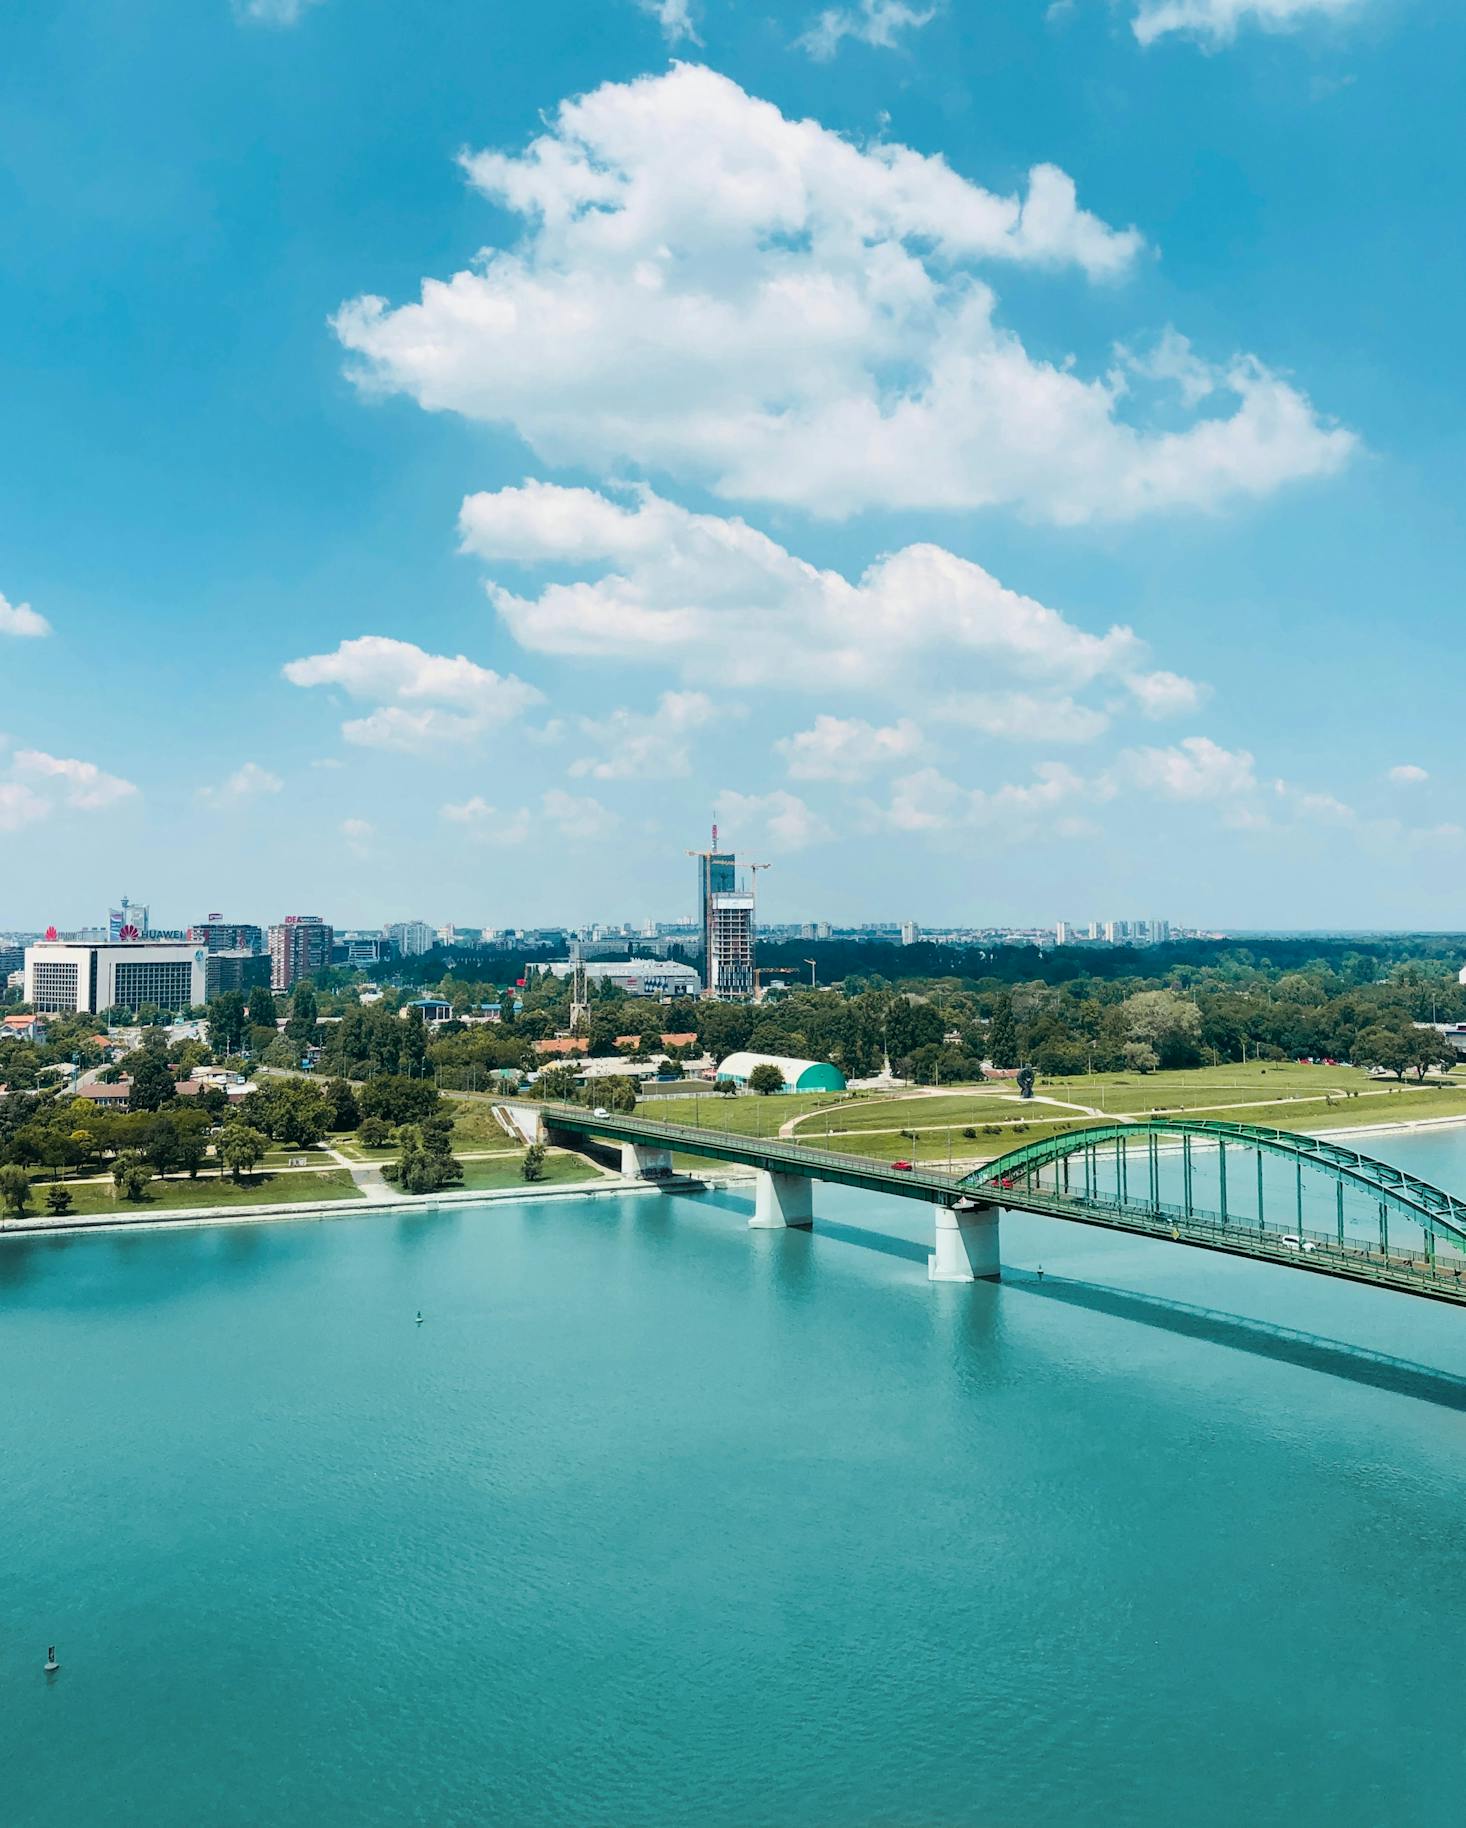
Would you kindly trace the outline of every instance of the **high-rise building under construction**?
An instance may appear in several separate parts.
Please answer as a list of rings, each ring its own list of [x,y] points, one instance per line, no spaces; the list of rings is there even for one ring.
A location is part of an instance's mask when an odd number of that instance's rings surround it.
[[[707,994],[717,997],[750,996],[754,991],[753,944],[755,899],[751,889],[738,888],[735,854],[718,849],[717,825],[713,825],[711,849],[695,853],[698,863],[699,921],[703,980]]]

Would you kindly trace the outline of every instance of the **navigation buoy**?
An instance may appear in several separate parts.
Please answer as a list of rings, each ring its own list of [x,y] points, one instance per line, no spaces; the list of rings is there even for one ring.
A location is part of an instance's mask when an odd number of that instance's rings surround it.
[[[44,1666],[45,1673],[55,1673],[60,1667],[56,1654],[56,1646],[48,1646],[47,1660]]]
[[[424,1321],[424,1317],[420,1309],[416,1315],[415,1324],[420,1326]]]

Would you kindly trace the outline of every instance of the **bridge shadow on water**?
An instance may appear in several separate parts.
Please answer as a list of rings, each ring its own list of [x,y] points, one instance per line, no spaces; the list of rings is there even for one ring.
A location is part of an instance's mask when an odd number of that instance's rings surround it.
[[[1367,1386],[1386,1390],[1466,1413],[1466,1376],[1380,1353],[1373,1349],[1159,1296],[1005,1267],[1001,1287],[1006,1291],[1032,1295],[1311,1370]],[[815,1235],[925,1266],[929,1252],[926,1244],[835,1222],[817,1220]]]

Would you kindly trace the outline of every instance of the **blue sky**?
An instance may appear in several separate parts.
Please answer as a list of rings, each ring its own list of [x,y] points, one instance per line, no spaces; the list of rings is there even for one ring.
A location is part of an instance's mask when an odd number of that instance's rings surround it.
[[[1461,925],[1466,848],[1450,691],[1460,638],[1464,250],[1453,219],[1466,174],[1453,74],[1466,60],[1466,18],[1423,0],[1079,0],[1058,4],[805,4],[340,0],[66,0],[8,7],[0,27],[0,360],[0,927],[92,920],[125,891],[168,920],[313,910],[350,924],[411,915],[496,924],[681,913],[712,811],[742,853],[775,865],[760,881],[765,916],[1015,922],[1150,913],[1215,925]]]

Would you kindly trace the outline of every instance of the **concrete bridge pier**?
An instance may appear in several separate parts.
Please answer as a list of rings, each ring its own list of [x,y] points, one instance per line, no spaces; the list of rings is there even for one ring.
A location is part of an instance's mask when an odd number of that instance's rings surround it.
[[[928,1259],[929,1279],[935,1282],[964,1282],[1000,1279],[999,1227],[1000,1209],[993,1205],[964,1201],[956,1206],[938,1205],[935,1210],[935,1249]]]
[[[813,1223],[812,1198],[813,1181],[807,1176],[759,1170],[757,1174],[755,1212],[749,1223],[750,1228],[770,1229],[783,1228],[811,1228]]]
[[[671,1150],[650,1144],[622,1141],[621,1146],[621,1175],[630,1178],[663,1178],[672,1172]]]

